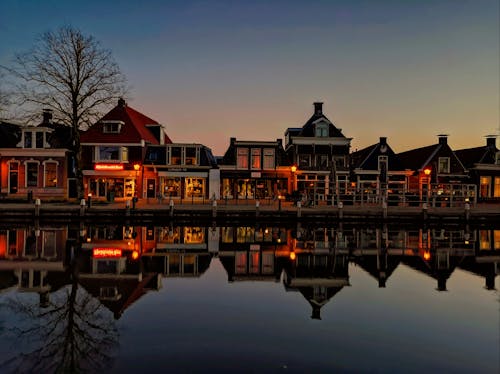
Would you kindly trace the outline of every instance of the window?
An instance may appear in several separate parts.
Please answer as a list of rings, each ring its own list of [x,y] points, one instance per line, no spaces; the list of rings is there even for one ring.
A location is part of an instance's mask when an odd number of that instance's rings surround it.
[[[122,297],[121,296],[118,291],[117,287],[110,286],[100,287],[100,294],[99,298],[102,300],[118,300]]]
[[[344,168],[346,163],[345,162],[345,157],[343,156],[334,156],[333,159],[333,163],[334,161],[335,168],[339,169]]]
[[[119,161],[120,159],[120,147],[116,146],[102,146],[98,147],[98,160],[105,161]]]
[[[32,148],[32,132],[24,132],[24,148]]]
[[[316,158],[316,166],[319,168],[323,168],[323,169],[328,167],[328,155],[317,155]]]
[[[450,158],[448,157],[439,157],[438,166],[438,173],[450,173]]]
[[[248,169],[248,149],[246,148],[238,148],[237,151],[237,168],[240,169]]]
[[[36,137],[36,148],[44,148],[44,132],[37,132],[35,133]]]
[[[170,164],[173,165],[181,165],[182,163],[182,148],[180,147],[175,146],[170,148]]]
[[[299,154],[298,157],[298,163],[299,168],[310,167],[311,156],[307,154]]]
[[[122,123],[120,122],[104,122],[103,127],[103,133],[120,133]]]
[[[315,136],[318,137],[328,137],[328,124],[324,123],[320,123],[315,125]]]
[[[185,181],[185,185],[186,191],[185,196],[188,197],[203,197],[205,194],[205,180],[202,178],[186,178]]]
[[[491,177],[489,176],[483,176],[481,177],[480,178],[480,192],[479,190],[480,195],[478,195],[482,198],[486,198],[491,197],[490,191],[491,181]]]
[[[47,187],[57,187],[57,163],[55,162],[45,162],[44,167],[45,171],[44,176],[44,186]]]
[[[29,187],[37,187],[38,185],[38,163],[36,162],[27,162],[26,165],[26,186]]]
[[[251,150],[251,157],[252,157],[251,161],[252,169],[261,169],[261,150],[257,148]]]
[[[186,147],[185,150],[185,164],[188,165],[196,165],[198,164],[197,159],[197,148],[195,147]]]
[[[380,173],[380,181],[384,183],[387,183],[388,160],[388,156],[378,156],[378,169]]]
[[[54,231],[43,231],[43,240],[42,245],[43,257],[47,258],[51,258],[56,257],[57,254],[56,249],[56,232]]]
[[[500,177],[495,177],[494,182],[495,182],[494,187],[494,197],[500,197]]]
[[[121,160],[124,161],[128,161],[128,148],[126,147],[121,147],[122,155]]]
[[[274,169],[275,167],[275,150],[273,149],[267,148],[263,150],[264,154],[263,167],[265,169]]]

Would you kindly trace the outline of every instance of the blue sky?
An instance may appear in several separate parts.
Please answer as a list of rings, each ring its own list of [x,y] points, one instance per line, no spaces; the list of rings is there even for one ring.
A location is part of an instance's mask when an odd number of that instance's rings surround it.
[[[0,64],[8,64],[14,53],[25,51],[31,47],[40,33],[68,24],[92,35],[113,52],[114,57],[127,77],[131,87],[129,105],[166,125],[170,137],[175,141],[198,142],[211,146],[216,154],[222,154],[228,145],[230,136],[251,140],[270,140],[282,137],[287,127],[301,126],[311,115],[314,101],[323,101],[325,114],[352,140],[353,150],[375,143],[380,136],[385,136],[396,151],[436,143],[438,133],[450,134],[449,143],[456,148],[477,146],[485,143],[483,136],[497,132],[499,125],[499,21],[499,0],[371,1],[175,1],[23,1],[1,0],[0,5]]]

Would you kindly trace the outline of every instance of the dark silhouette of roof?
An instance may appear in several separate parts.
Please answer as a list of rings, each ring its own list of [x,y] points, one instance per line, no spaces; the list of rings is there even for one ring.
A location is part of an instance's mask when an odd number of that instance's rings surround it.
[[[456,150],[455,153],[464,165],[464,166],[468,168],[472,168],[476,164],[496,164],[496,154],[498,151],[494,143],[478,147]]]
[[[402,164],[398,156],[386,142],[386,138],[381,138],[381,141],[365,148],[351,153],[351,164],[354,169],[374,170],[378,170],[378,156],[388,156],[388,160],[389,170],[397,170],[402,171],[405,169]]]
[[[322,120],[329,124],[329,137],[338,137],[345,138],[340,129],[337,128],[323,113],[322,106],[323,102],[315,102],[313,104],[315,108],[313,115],[311,116],[301,128],[288,128],[287,133],[292,136],[307,137],[316,137],[315,127],[316,129],[316,124]]]
[[[0,148],[15,148],[17,144],[21,141],[21,126],[14,124],[2,121],[0,124]]]

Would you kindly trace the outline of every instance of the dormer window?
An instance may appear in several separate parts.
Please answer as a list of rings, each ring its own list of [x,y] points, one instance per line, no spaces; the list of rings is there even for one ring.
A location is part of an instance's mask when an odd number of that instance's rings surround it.
[[[439,157],[438,166],[438,173],[450,173],[450,158],[448,157]]]
[[[48,147],[46,143],[46,131],[28,129],[23,131],[23,137],[21,142],[18,146],[22,144],[22,147],[26,149],[35,149],[33,148],[42,149]]]
[[[32,132],[24,132],[24,148],[32,148]]]
[[[315,127],[315,136],[318,137],[328,137],[328,124],[326,123],[317,123]]]
[[[103,122],[103,133],[107,133],[116,134],[120,133],[123,122],[119,121],[105,121],[107,122]]]

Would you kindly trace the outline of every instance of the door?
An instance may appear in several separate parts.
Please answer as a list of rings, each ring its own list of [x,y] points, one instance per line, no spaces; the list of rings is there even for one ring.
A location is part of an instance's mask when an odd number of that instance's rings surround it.
[[[155,179],[147,179],[147,198],[155,198],[155,194],[156,188]]]
[[[18,170],[19,164],[17,163],[11,163],[10,165],[9,180],[9,193],[13,194],[18,192]]]

